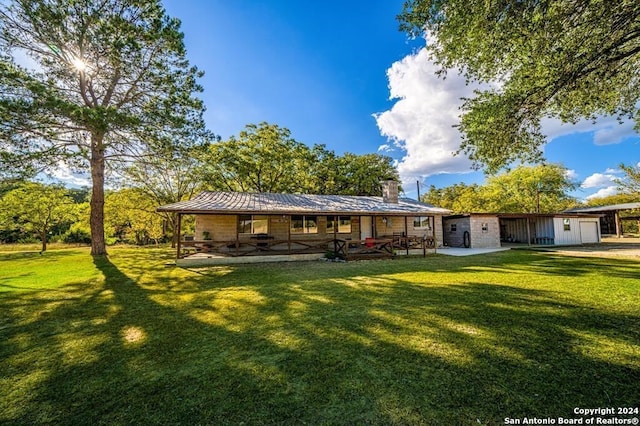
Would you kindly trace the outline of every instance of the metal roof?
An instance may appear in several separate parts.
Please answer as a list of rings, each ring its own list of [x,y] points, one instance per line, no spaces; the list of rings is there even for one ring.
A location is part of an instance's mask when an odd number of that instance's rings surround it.
[[[444,220],[462,218],[474,216],[494,216],[503,219],[514,219],[537,218],[583,218],[587,217],[592,218],[598,218],[603,215],[592,213],[594,214],[586,214],[568,211],[561,213],[468,213],[444,216]]]
[[[397,203],[384,203],[382,197],[365,196],[321,195],[267,193],[211,192],[207,191],[201,193],[191,200],[171,204],[158,207],[157,212],[174,212],[190,214],[209,214],[213,213],[224,214],[302,214],[310,213],[325,214],[358,214],[369,215],[382,214],[387,215],[448,214],[452,211],[406,198],[400,198]]]
[[[602,212],[621,210],[625,210],[640,209],[640,202],[635,202],[633,203],[627,203],[612,205],[584,208],[576,208],[568,210],[566,212],[577,213]]]

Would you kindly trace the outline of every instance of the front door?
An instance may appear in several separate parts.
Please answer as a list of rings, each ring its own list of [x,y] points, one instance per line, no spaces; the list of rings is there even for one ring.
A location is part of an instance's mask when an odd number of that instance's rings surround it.
[[[363,240],[373,237],[373,226],[372,217],[370,216],[361,216],[360,219],[360,231],[361,235],[360,239]]]

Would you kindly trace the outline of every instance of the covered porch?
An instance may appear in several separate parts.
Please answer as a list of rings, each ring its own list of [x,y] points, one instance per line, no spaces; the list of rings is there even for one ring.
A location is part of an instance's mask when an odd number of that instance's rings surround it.
[[[177,216],[176,225],[177,240],[176,262],[180,264],[198,259],[222,262],[224,258],[235,260],[228,263],[286,260],[295,260],[325,257],[348,260],[391,257],[400,254],[424,254],[435,249],[442,240],[442,216],[450,211],[397,196],[397,182],[384,182],[396,193],[382,197],[360,196],[226,192],[203,192],[193,199],[159,207],[158,211],[174,212]],[[186,232],[182,229],[183,219],[187,215],[195,219]]]
[[[183,214],[178,214],[177,229],[179,237],[176,249],[177,264],[210,264],[251,263],[273,261],[312,260],[324,257],[333,257],[345,260],[388,258],[400,254],[425,254],[436,250],[436,241],[434,229],[435,217],[421,218],[430,226],[418,229],[422,235],[417,235],[407,216],[395,217],[376,215],[359,216],[327,215],[239,215],[201,214],[195,215],[195,233],[191,235],[182,235],[182,224]]]

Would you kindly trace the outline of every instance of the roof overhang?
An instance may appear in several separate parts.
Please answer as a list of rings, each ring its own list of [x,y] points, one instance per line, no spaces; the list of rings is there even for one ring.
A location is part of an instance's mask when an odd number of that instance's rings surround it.
[[[205,214],[230,215],[246,214],[279,215],[344,215],[407,216],[447,215],[452,211],[405,198],[398,199],[398,203],[385,203],[381,197],[329,195],[254,193],[215,192],[203,192],[191,200],[158,207],[157,212],[170,212],[199,215]]]

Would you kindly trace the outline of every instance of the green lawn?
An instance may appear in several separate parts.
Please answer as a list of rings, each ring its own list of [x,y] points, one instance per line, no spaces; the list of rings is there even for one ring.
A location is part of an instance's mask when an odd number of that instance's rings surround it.
[[[0,423],[109,424],[444,424],[502,424],[505,417],[571,417],[574,408],[639,406],[640,387],[640,261],[565,257],[552,254],[516,251],[461,258],[440,256],[346,263],[316,262],[219,267],[187,270],[163,265],[172,255],[167,249],[112,248],[109,260],[93,260],[84,248],[36,253],[0,252]]]

